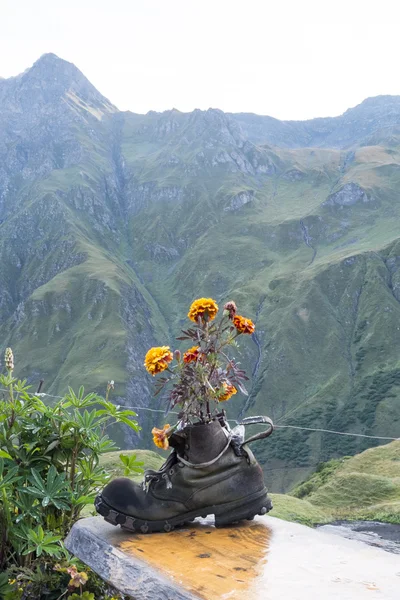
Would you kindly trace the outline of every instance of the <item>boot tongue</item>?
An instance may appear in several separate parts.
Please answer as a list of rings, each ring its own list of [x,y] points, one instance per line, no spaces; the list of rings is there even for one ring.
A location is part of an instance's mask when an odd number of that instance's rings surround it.
[[[185,428],[186,437],[184,454],[188,457],[187,459],[192,463],[197,464],[210,461],[220,454],[227,444],[227,433],[218,420],[214,420],[206,424],[197,424]]]
[[[170,447],[176,450],[177,454],[182,456],[185,454],[186,434],[187,428],[183,429],[183,430],[173,433],[169,439],[169,443]]]

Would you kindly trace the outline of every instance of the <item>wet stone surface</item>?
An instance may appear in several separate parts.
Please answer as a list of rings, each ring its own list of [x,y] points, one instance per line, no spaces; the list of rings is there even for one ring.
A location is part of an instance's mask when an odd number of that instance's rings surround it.
[[[358,540],[367,544],[395,554],[400,554],[400,525],[370,521],[337,521],[318,527],[319,530],[334,534],[339,535],[348,539]]]

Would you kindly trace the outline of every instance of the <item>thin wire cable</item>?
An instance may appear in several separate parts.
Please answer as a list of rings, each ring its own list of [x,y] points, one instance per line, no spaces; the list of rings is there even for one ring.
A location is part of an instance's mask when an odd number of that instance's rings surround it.
[[[274,429],[281,428],[285,428],[298,429],[317,432],[321,432],[334,434],[348,436],[353,436],[366,438],[396,441],[400,440],[400,438],[379,436],[374,436],[365,434],[361,434],[348,432],[341,432],[319,428],[312,428],[290,425],[274,425]],[[152,409],[147,407],[129,406],[125,406],[123,407],[135,410],[145,410],[153,412],[157,412],[165,414],[165,411],[158,409]],[[170,410],[168,414],[180,414]],[[238,421],[234,420],[229,420],[232,422],[239,423]]]
[[[304,430],[311,431],[321,432],[335,434],[345,436],[353,436],[374,439],[398,441],[400,440],[400,438],[389,437],[379,436],[373,436],[365,434],[354,433],[348,432],[341,432],[319,428],[311,428],[298,426],[288,425],[275,425],[274,428],[287,428]]]
[[[65,396],[56,396],[41,392],[39,393],[27,393],[31,396],[39,397],[40,398],[45,396],[53,398],[61,399]],[[24,392],[19,392],[15,390],[13,390],[13,394],[16,395],[24,395]],[[9,393],[9,390],[5,388],[0,388],[0,392],[5,392]]]
[[[316,432],[328,433],[337,435],[359,437],[363,438],[396,441],[400,441],[400,437],[377,436],[348,432],[341,432],[333,430],[329,430],[320,428],[312,428],[290,425],[274,425],[274,429],[281,429],[286,428]],[[161,409],[153,409],[148,407],[120,405],[123,408],[137,410],[144,410],[155,413],[161,413],[165,414],[165,411]],[[38,397],[44,397],[44,396],[53,398],[62,399],[64,396],[56,396],[44,393],[31,394]],[[177,411],[169,411],[168,414],[179,414]],[[0,387],[0,391],[8,392],[9,390]],[[239,423],[237,420],[229,420],[229,422]],[[14,393],[21,395],[23,393],[14,391]]]
[[[159,409],[154,409],[146,407],[133,406],[121,405],[122,408],[125,408],[135,410],[146,410],[151,412],[160,413],[166,414],[165,410]],[[180,412],[172,411],[168,411],[167,415],[168,414],[174,414],[178,415],[179,413]]]

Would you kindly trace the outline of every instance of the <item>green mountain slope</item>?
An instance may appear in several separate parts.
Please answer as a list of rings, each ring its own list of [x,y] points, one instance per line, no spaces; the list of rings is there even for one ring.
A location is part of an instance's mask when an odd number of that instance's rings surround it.
[[[287,496],[277,494],[273,496],[277,516],[290,520],[298,520],[312,524],[337,519],[349,519],[376,520],[396,523],[400,523],[400,440],[377,448],[369,449],[358,455],[340,460],[334,460],[321,466],[309,479],[297,487]]]
[[[116,401],[131,406],[163,408],[162,400],[152,398],[152,381],[141,366],[149,346],[174,343],[193,298],[212,295],[219,303],[234,298],[243,313],[256,320],[256,334],[241,343],[241,362],[251,376],[249,397],[235,397],[230,406],[231,415],[265,413],[280,423],[398,437],[400,433],[400,368],[398,354],[400,338],[399,204],[400,146],[396,140],[400,117],[398,97],[374,99],[346,112],[343,121],[275,124],[266,136],[265,121],[258,137],[248,129],[241,116],[229,116],[218,110],[137,114],[120,112],[98,93],[73,65],[47,54],[17,79],[0,80],[0,303],[1,345],[15,348],[18,372],[35,383],[43,377],[48,394],[63,394],[68,384],[103,390],[108,379],[116,382]],[[285,491],[309,473],[320,460],[358,452],[372,443],[361,438],[339,438],[326,434],[279,429],[257,451],[275,491]],[[151,445],[150,428],[163,422],[163,414],[138,411],[143,428],[141,446]],[[123,446],[138,441],[115,433]],[[289,138],[281,132],[291,129]],[[301,133],[306,126],[308,139]]]

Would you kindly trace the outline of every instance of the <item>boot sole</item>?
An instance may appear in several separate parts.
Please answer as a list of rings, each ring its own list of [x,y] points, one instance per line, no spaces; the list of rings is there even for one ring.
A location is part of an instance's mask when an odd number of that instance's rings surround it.
[[[204,517],[213,513],[216,527],[223,527],[244,520],[253,520],[256,515],[263,516],[273,508],[272,503],[265,489],[260,492],[234,502],[227,503],[200,508],[171,518],[167,520],[145,520],[119,512],[114,509],[103,499],[101,494],[96,497],[95,504],[96,511],[109,523],[116,526],[119,525],[124,529],[128,530],[134,533],[170,532],[176,527],[184,525],[192,521],[197,517]]]

